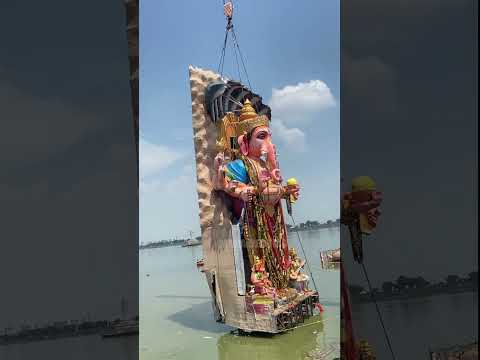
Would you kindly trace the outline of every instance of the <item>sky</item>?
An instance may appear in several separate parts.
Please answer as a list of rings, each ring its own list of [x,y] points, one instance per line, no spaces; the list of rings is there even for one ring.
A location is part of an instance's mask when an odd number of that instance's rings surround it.
[[[235,2],[233,23],[253,91],[259,94],[271,106],[273,139],[277,147],[280,166],[284,178],[296,177],[302,188],[301,198],[294,206],[295,223],[311,220],[324,221],[339,218],[340,128],[339,124],[340,72],[339,24],[339,2],[334,0],[298,3],[284,2],[243,0]],[[221,1],[178,1],[164,2],[145,0],[140,8],[140,194],[139,210],[140,243],[186,237],[191,229],[195,236],[200,234],[198,211],[192,123],[190,86],[188,78],[188,64],[216,71],[219,63],[226,22]],[[239,79],[231,41],[229,41],[225,58],[224,73],[228,78]],[[241,71],[240,76],[245,84],[245,73]]]
[[[341,191],[349,190],[351,177],[369,174],[383,193],[382,212],[375,233],[364,241],[365,263],[374,286],[381,286],[383,281],[396,279],[400,276],[421,276],[430,281],[442,281],[449,274],[465,275],[478,268],[478,124],[477,79],[478,59],[473,50],[477,43],[476,30],[472,15],[478,13],[473,8],[478,3],[468,0],[450,1],[446,0],[396,1],[369,0],[361,2],[346,2],[342,10],[342,62],[341,173],[345,180]],[[347,229],[343,227],[342,248],[347,275],[352,281],[366,286],[365,279],[358,265],[351,262],[351,245],[343,241],[349,238]]]
[[[0,138],[0,214],[2,221],[0,235],[3,240],[0,252],[0,281],[3,287],[0,305],[0,326],[18,326],[24,322],[32,324],[83,318],[88,315],[95,319],[116,318],[120,313],[122,296],[127,300],[127,311],[138,314],[138,211],[135,148],[133,135],[129,72],[124,5],[115,0],[96,2],[69,3],[55,0],[47,4],[33,3],[2,4],[1,12],[4,18],[0,25],[3,34],[16,27],[4,41],[0,53],[0,107],[2,111]]]

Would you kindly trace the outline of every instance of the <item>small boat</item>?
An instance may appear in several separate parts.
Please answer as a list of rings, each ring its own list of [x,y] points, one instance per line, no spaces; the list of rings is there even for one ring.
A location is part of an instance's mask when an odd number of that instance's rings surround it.
[[[187,239],[183,245],[182,243],[182,247],[198,246],[202,244],[202,242],[197,240],[192,239],[188,239],[188,241]]]
[[[321,251],[320,254],[321,266],[323,270],[339,270],[340,268],[340,259],[339,252],[338,248],[333,250],[329,250]]]
[[[102,337],[114,337],[121,336],[138,335],[139,331],[139,324],[138,320],[122,320],[113,324],[112,327],[106,330],[102,333]]]
[[[192,232],[190,230],[190,238],[186,240],[185,241],[183,245],[182,243],[182,247],[197,246],[202,245],[201,237],[200,239],[198,238],[194,239],[192,236]]]

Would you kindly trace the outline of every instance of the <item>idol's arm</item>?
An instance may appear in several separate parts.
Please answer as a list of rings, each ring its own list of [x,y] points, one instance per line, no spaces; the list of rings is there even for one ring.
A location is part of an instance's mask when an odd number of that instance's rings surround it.
[[[281,199],[293,195],[297,200],[299,196],[299,191],[300,189],[298,185],[292,186],[270,185],[261,190],[261,195],[264,202],[270,205],[274,205],[278,203]]]
[[[214,162],[214,168],[212,180],[212,184],[214,189],[217,190],[225,190],[227,186],[227,183],[225,175],[224,163],[224,159],[223,154],[220,153],[215,157]]]

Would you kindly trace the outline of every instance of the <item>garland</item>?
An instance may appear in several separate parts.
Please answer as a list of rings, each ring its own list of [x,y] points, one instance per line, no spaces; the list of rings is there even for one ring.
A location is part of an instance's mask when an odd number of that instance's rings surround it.
[[[255,194],[251,203],[246,204],[246,215],[244,219],[244,235],[246,240],[248,256],[252,265],[254,262],[254,256],[264,257],[265,261],[266,269],[270,276],[273,286],[278,289],[282,289],[288,287],[289,277],[288,270],[290,263],[288,257],[288,246],[281,204],[276,204],[273,208],[273,216],[269,216],[259,194]],[[252,185],[258,188],[259,182],[257,171],[251,159],[241,156],[247,170]]]

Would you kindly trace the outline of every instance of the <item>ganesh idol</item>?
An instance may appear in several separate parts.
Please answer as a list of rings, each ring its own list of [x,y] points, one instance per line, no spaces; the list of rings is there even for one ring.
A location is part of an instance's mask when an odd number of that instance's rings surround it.
[[[250,101],[246,98],[238,116],[232,113],[227,113],[221,123],[217,144],[221,150],[229,149],[229,151],[220,151],[214,161],[214,167],[213,184],[215,189],[227,193],[231,199],[233,216],[237,218],[240,223],[244,253],[245,267],[248,280],[251,276],[247,273],[252,271],[259,259],[265,264],[265,270],[269,275],[268,285],[276,289],[284,289],[288,287],[291,263],[287,239],[287,234],[281,201],[283,199],[298,199],[300,188],[298,184],[290,185],[283,185],[277,159],[275,146],[272,141],[272,135],[269,125],[269,120],[267,116],[257,114]]]

